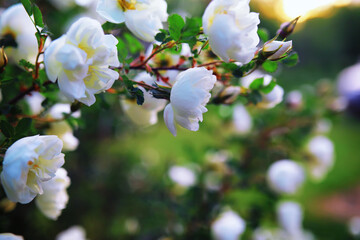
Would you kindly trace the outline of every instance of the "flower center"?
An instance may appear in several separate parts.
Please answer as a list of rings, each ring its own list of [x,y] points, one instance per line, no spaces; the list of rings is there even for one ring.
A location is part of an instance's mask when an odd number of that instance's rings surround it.
[[[119,5],[124,12],[128,10],[135,10],[136,8],[135,9],[136,0],[117,0]]]

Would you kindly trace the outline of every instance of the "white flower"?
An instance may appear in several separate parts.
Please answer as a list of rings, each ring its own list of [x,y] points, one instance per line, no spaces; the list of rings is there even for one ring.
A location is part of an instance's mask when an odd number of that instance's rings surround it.
[[[270,187],[276,192],[286,194],[292,194],[296,193],[299,188],[303,183],[305,179],[305,175],[304,170],[299,164],[291,160],[281,160],[272,164],[268,170],[267,175],[267,180]]]
[[[59,87],[61,92],[72,101],[75,99],[89,106],[95,102],[95,95],[110,88],[119,75],[116,71],[109,69],[109,66],[117,67],[120,64],[117,56],[117,50],[116,45],[118,41],[113,35],[105,35],[99,22],[93,19],[84,17],[75,22],[70,28],[68,32],[60,38],[54,41],[45,52],[45,64],[47,75],[52,82],[58,81]]]
[[[302,106],[303,102],[303,97],[301,92],[296,90],[295,90],[288,93],[286,99],[286,104],[292,109],[298,109]]]
[[[179,185],[185,187],[190,187],[196,184],[196,176],[195,172],[191,169],[186,167],[178,166],[174,166],[169,169],[169,175],[170,179]]]
[[[41,94],[38,92],[34,91],[24,97],[25,100],[29,106],[31,114],[35,115],[39,115],[44,109],[42,106],[42,103],[45,99],[45,97]]]
[[[34,64],[38,53],[38,45],[37,40],[35,35],[36,29],[30,18],[21,3],[12,6],[7,9],[1,14],[0,19],[0,37],[9,37],[15,40],[17,47],[6,47],[5,52],[10,60],[17,64],[22,58]],[[46,44],[49,43],[49,39]]]
[[[67,175],[67,171],[62,168],[57,170],[55,177],[48,181],[42,183],[43,193],[42,195],[38,195],[35,200],[37,206],[44,215],[52,220],[56,220],[60,216],[61,212],[65,208],[68,201],[69,197],[66,190],[70,184],[70,179]]]
[[[97,11],[99,14],[110,22],[116,23],[120,23],[125,22],[126,25],[132,33],[141,39],[149,42],[154,41],[155,36],[163,26],[162,22],[166,22],[168,17],[167,10],[167,4],[165,0],[99,0],[97,7]]]
[[[237,240],[241,234],[245,231],[246,225],[245,221],[235,212],[230,210],[228,210],[220,215],[219,218],[214,221],[211,227],[212,233],[216,240]]]
[[[296,202],[289,201],[285,201],[278,204],[277,209],[277,218],[280,226],[288,233],[292,235],[298,235],[303,231],[302,228],[303,214],[302,207]]]
[[[11,233],[1,233],[0,236],[0,240],[23,240],[25,239],[21,236],[15,235]]]
[[[276,41],[272,40],[264,44],[263,51],[266,54],[264,55],[272,54],[266,59],[272,60],[276,60],[280,59],[283,55],[289,52],[292,48],[292,41],[286,41],[284,42],[280,41]]]
[[[167,126],[171,133],[176,137],[176,128],[175,123],[178,123],[179,125],[192,131],[197,131],[199,128],[199,121],[203,120],[203,113],[207,112],[206,105],[210,99],[211,95],[209,92],[213,87],[216,81],[216,77],[212,73],[212,72],[203,67],[199,68],[191,68],[181,73],[177,76],[176,81],[171,90],[170,103],[166,107],[164,113],[164,119]]]
[[[256,106],[260,108],[267,109],[275,107],[277,105],[282,102],[283,98],[284,92],[283,88],[278,85],[276,85],[272,90],[272,91],[266,94],[261,92],[262,97],[262,101],[258,102]],[[257,70],[247,76],[242,78],[241,81],[242,86],[246,88],[249,88],[252,82],[256,79],[260,78],[264,78],[263,85],[266,86],[270,84],[272,80],[272,76],[266,74],[259,70]]]
[[[358,216],[356,216],[351,218],[348,224],[349,232],[354,236],[360,236],[360,217]]]
[[[249,4],[249,0],[213,0],[207,7],[203,16],[203,23],[204,33],[208,35],[211,49],[217,55],[224,61],[228,61],[231,59],[235,60],[243,64],[250,62],[253,58],[257,49],[257,46],[259,42],[259,38],[257,34],[258,27],[257,26],[260,22],[259,18],[257,13],[250,12]]]
[[[66,10],[70,8],[74,7],[77,5],[84,7],[89,7],[91,4],[96,2],[96,0],[50,0],[51,3],[57,8],[61,10]]]
[[[80,226],[74,226],[60,233],[56,236],[56,240],[86,240],[86,234],[84,228],[83,228]]]
[[[26,137],[19,140],[9,147],[5,154],[3,165],[3,170],[1,174],[1,181],[7,196],[12,202],[19,202],[23,204],[28,203],[34,199],[37,194],[42,194],[43,192],[42,183],[51,179],[55,176],[55,172],[64,164],[64,154],[61,153],[63,143],[57,136],[37,136]]]
[[[360,63],[359,63],[345,69],[339,74],[338,79],[338,90],[341,96],[346,97],[344,98],[350,99],[355,96],[360,94],[360,80],[359,82],[360,76]]]
[[[233,123],[235,128],[235,132],[239,134],[246,134],[250,132],[252,127],[252,120],[251,116],[243,105],[239,104],[238,104],[234,107],[233,118]]]
[[[141,106],[136,103],[136,100],[122,99],[120,101],[123,109],[129,118],[136,124],[140,126],[147,126],[152,125],[157,123],[158,119],[157,115],[159,111],[163,110],[165,106],[167,101],[164,99],[158,99],[154,98],[151,94],[142,87],[138,85],[138,87],[144,94],[144,102]],[[133,81],[139,82],[143,82],[149,85],[153,85],[156,81],[156,78],[145,72],[142,72],[135,77]]]
[[[62,121],[51,122],[49,128],[44,132],[48,135],[55,135],[59,137],[63,142],[63,150],[66,151],[73,151],[78,147],[79,141],[73,134],[73,130],[69,123],[64,120]],[[60,120],[64,118],[63,113],[70,114],[71,112],[71,106],[70,104],[58,103],[51,107],[48,112],[46,116],[56,120]],[[79,111],[72,114],[73,117],[80,117],[80,111]]]
[[[314,136],[309,142],[307,146],[308,152],[312,155],[313,159],[313,160],[310,164],[310,169],[311,173],[315,179],[322,179],[332,166],[333,166],[334,162],[334,146],[331,140],[324,136]]]

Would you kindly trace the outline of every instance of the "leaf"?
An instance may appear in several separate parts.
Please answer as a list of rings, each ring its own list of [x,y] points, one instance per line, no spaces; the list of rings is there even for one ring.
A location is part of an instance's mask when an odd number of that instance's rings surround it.
[[[184,27],[183,26],[182,34],[183,38],[189,37],[193,37],[199,34],[201,25],[201,18],[200,20],[197,18],[186,18],[186,23]]]
[[[32,2],[31,4],[30,0],[21,0],[21,2],[23,5],[28,15],[31,16],[32,14]]]
[[[269,84],[266,86],[260,89],[260,91],[264,93],[265,94],[267,94],[271,92],[277,84],[276,83],[275,81],[271,81],[270,84]]]
[[[163,42],[166,37],[166,34],[162,32],[161,32],[157,34],[156,33],[155,40],[159,42]]]
[[[170,36],[174,39],[173,40],[177,41],[180,39],[183,27],[185,26],[185,23],[183,19],[180,15],[176,14],[172,14],[168,19]]]
[[[290,67],[292,67],[298,64],[299,62],[299,57],[297,53],[295,51],[294,53],[289,55],[289,56],[282,60],[282,63],[287,66]]]
[[[35,67],[32,63],[31,63],[24,59],[22,59],[19,61],[19,65],[29,69],[33,69],[34,71]]]
[[[43,18],[42,14],[38,6],[37,5],[33,5],[33,12],[35,23],[38,26],[42,28],[44,27]]]
[[[9,138],[13,137],[15,132],[14,129],[10,123],[4,120],[3,119],[0,123],[0,128],[5,137]]]
[[[271,73],[275,72],[276,71],[278,67],[278,63],[273,61],[265,61],[262,65],[263,69],[268,72]]]
[[[269,34],[267,30],[263,28],[258,29],[258,32],[257,32],[261,40],[261,41],[266,42],[269,40]]]
[[[128,33],[125,33],[124,36],[125,40],[130,51],[130,53],[134,54],[138,53],[144,49],[143,45],[139,42],[139,40],[132,35]]]
[[[143,105],[144,101],[144,95],[143,91],[138,88],[134,88],[132,92],[133,94],[134,95],[135,95],[137,102],[138,105]]]
[[[125,62],[126,58],[128,54],[128,51],[126,45],[122,39],[118,38],[117,51],[118,49],[118,57],[120,62]]]
[[[24,118],[20,120],[15,129],[16,135],[25,134],[26,134],[29,129],[30,131],[30,129],[32,125],[32,119],[30,118]]]
[[[252,90],[256,90],[260,89],[263,85],[264,81],[264,78],[259,78],[255,79],[250,85],[249,88]]]

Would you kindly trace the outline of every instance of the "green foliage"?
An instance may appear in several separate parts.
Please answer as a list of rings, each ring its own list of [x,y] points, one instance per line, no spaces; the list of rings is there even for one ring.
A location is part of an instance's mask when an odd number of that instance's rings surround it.
[[[257,78],[259,79],[255,79],[250,85],[249,88],[252,90],[258,90],[262,87],[263,87],[264,82],[264,78]]]
[[[25,67],[25,68],[34,70],[35,68],[34,64],[33,64],[29,62],[24,59],[22,59],[19,61],[19,65]]]
[[[269,34],[268,30],[263,28],[259,28],[257,33],[258,33],[259,36],[261,41],[266,42],[269,40]]]
[[[8,121],[2,120],[0,122],[0,129],[4,136],[8,138],[10,138],[14,136],[15,134],[15,130],[11,124]]]
[[[295,52],[293,52],[281,61],[283,64],[289,67],[292,67],[298,64],[299,62],[299,57],[297,53]]]
[[[182,34],[182,30],[185,25],[185,23],[183,19],[180,15],[176,14],[172,14],[168,19],[169,27],[169,32],[172,39],[176,41],[180,40],[181,34]]]
[[[278,63],[274,61],[272,61],[266,60],[262,65],[263,68],[266,72],[273,73],[278,69]]]
[[[35,3],[33,6],[33,13],[34,17],[35,25],[40,27],[43,28],[44,26],[44,24],[42,14],[39,8]]]
[[[29,16],[31,16],[33,12],[32,2],[31,4],[30,0],[21,0],[21,2],[23,5],[25,9]]]
[[[126,45],[128,48],[131,54],[135,54],[139,53],[139,52],[144,50],[144,46],[140,43],[138,39],[133,36],[132,34],[126,33],[125,33],[123,37],[124,37]]]
[[[124,63],[127,57],[128,53],[127,46],[123,40],[119,38],[117,38],[118,40],[117,48],[118,52],[118,57],[120,62]]]

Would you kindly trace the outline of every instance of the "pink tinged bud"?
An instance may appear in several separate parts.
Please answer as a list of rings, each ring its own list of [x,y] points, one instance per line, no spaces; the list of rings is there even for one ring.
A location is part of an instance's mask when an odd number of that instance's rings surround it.
[[[265,56],[270,60],[276,60],[280,59],[283,55],[287,54],[292,48],[292,41],[288,41],[284,42],[280,41],[270,41],[266,43],[265,44],[262,51],[263,51],[264,55]]]

